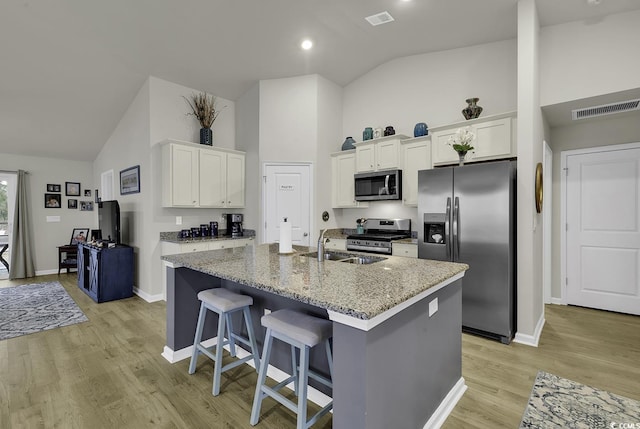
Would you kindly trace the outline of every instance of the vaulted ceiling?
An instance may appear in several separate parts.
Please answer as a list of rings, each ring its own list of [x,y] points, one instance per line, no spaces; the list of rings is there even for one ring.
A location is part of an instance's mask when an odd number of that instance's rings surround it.
[[[0,152],[93,161],[143,83],[150,75],[235,100],[259,80],[317,73],[343,86],[379,65],[395,58],[514,38],[517,34],[517,0],[134,0],[2,0],[0,7]],[[603,0],[599,6],[589,6],[586,0],[537,0],[541,26],[579,20],[596,20],[606,15],[640,8],[638,0]],[[387,10],[396,21],[372,28],[363,18]],[[311,51],[300,50],[300,43],[307,36],[316,43]]]

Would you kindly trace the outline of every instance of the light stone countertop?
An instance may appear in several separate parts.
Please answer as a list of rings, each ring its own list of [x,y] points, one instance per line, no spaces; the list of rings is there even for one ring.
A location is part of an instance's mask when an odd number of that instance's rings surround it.
[[[290,255],[279,255],[277,243],[252,246],[163,256],[162,259],[177,267],[184,267],[303,302],[357,319],[370,320],[393,308],[402,304],[464,272],[470,267],[465,264],[401,257],[385,256],[385,260],[367,265],[358,265],[335,261],[318,262],[315,258],[302,255],[316,249],[293,245],[294,253]],[[379,256],[370,254],[360,254],[364,256]]]

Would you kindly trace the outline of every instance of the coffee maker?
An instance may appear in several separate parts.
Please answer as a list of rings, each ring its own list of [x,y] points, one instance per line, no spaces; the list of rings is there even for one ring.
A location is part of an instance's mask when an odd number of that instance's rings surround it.
[[[243,236],[243,229],[242,225],[243,219],[243,214],[226,214],[226,236],[239,237]]]

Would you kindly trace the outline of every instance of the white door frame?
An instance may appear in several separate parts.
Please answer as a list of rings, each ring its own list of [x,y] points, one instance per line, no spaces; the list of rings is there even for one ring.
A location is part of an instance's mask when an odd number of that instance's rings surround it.
[[[267,234],[266,227],[266,193],[267,191],[265,186],[266,176],[265,172],[267,167],[276,166],[309,166],[309,217],[309,233],[310,243],[313,243],[313,239],[314,235],[311,233],[316,229],[313,220],[315,194],[314,189],[314,171],[312,162],[275,162],[267,161],[262,164],[261,178],[261,196],[262,200],[260,221],[261,231],[260,243],[264,245]]]
[[[561,166],[562,170],[561,179],[561,223],[560,223],[561,237],[561,303],[567,305],[566,291],[567,283],[567,257],[566,253],[567,249],[567,233],[566,226],[568,222],[567,217],[567,209],[566,205],[567,191],[567,159],[569,156],[601,152],[607,152],[640,148],[640,142],[603,146],[565,151],[561,151]]]
[[[543,287],[544,303],[553,303],[552,294],[552,240],[553,236],[552,231],[552,179],[553,153],[548,143],[543,140],[543,203],[542,207],[543,229]]]

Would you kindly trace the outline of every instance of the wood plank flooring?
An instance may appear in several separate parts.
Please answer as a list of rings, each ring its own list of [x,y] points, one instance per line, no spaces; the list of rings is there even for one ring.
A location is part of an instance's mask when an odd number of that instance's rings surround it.
[[[76,274],[62,274],[17,281],[0,281],[0,287],[59,280],[89,319],[89,322],[6,340],[0,342],[0,428],[250,428],[249,419],[256,379],[256,372],[244,365],[223,375],[221,396],[212,397],[212,364],[201,357],[196,374],[187,375],[188,359],[172,365],[160,356],[165,339],[165,306],[163,302],[150,304],[137,297],[108,303],[96,304],[76,287]],[[448,428],[513,428],[519,426],[537,371],[542,370],[640,401],[640,317],[631,316],[573,307],[547,306],[545,327],[539,349],[513,344],[509,346],[463,334],[463,375],[469,388],[443,427]],[[264,401],[262,417],[256,428],[295,428],[294,414],[268,398]],[[314,428],[332,428],[331,416],[325,416]],[[401,421],[396,428],[404,428]]]

